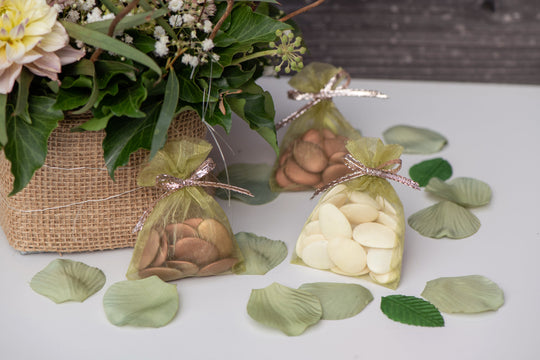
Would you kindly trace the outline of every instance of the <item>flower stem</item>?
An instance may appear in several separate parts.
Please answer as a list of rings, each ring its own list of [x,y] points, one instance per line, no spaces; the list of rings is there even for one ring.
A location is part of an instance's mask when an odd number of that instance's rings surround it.
[[[227,6],[225,11],[221,18],[218,21],[214,27],[211,34],[210,33],[209,39],[213,40],[217,34],[218,31],[227,17],[231,14],[234,4],[234,0],[227,0]]]
[[[272,56],[277,54],[277,49],[268,49],[270,50],[266,50],[258,52],[236,59],[231,62],[231,65],[237,65],[243,62],[257,58],[265,56]]]
[[[284,22],[294,17],[315,7],[316,7],[325,1],[326,0],[318,0],[313,3],[299,9],[279,19],[279,21]]]

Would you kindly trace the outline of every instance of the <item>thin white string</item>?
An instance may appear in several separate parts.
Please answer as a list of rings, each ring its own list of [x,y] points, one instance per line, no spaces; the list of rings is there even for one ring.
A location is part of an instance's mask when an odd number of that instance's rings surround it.
[[[76,202],[68,204],[51,207],[41,209],[37,209],[25,210],[14,207],[10,205],[6,197],[2,194],[0,195],[1,199],[6,205],[9,209],[22,213],[30,213],[43,212],[65,208],[74,206],[83,205],[89,203],[94,203],[106,201],[123,196],[128,194],[139,190],[144,187],[138,187],[133,189],[117,194],[104,198],[84,200],[85,201]]]

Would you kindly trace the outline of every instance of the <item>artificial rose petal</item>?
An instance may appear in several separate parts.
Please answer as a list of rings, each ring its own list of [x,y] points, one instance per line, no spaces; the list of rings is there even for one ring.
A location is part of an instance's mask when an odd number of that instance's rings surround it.
[[[18,62],[24,55],[26,51],[25,47],[22,43],[17,41],[17,42],[8,43],[5,48],[6,50],[6,54],[8,61],[13,62]]]
[[[13,63],[9,68],[3,69],[0,75],[0,94],[8,94],[12,89],[16,80],[20,74],[23,65],[19,64]]]
[[[44,55],[34,50],[30,50],[32,51],[27,52],[23,58],[17,63],[22,64],[30,63],[38,59]]]
[[[28,24],[25,29],[25,36],[29,35],[30,36],[41,36],[50,32],[52,27],[56,23],[57,13],[52,7],[46,14],[46,15],[40,18],[39,21],[34,21],[38,19],[36,19]]]
[[[32,63],[43,71],[59,73],[61,70],[61,63],[59,57],[55,53],[49,52],[40,52],[43,56]]]
[[[57,72],[49,71],[46,70],[39,67],[34,64],[36,63],[30,63],[25,65],[26,68],[30,71],[36,75],[44,77],[47,77],[52,80],[56,81],[58,80],[58,76]]]

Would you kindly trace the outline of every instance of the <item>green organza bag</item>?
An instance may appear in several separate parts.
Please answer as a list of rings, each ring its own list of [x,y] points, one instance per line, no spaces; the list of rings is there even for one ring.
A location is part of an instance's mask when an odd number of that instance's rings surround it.
[[[227,273],[234,269],[240,271],[243,265],[242,256],[234,237],[226,215],[218,203],[201,186],[187,186],[170,192],[158,201],[146,219],[139,233],[127,274],[127,279],[138,279],[156,275],[165,281],[173,280],[191,276],[206,276]],[[201,139],[184,139],[166,144],[140,173],[138,180],[140,186],[155,186],[158,178],[170,176],[180,179],[189,179],[207,158],[212,148],[209,143]]]
[[[345,181],[329,188],[321,198],[304,225],[297,241],[292,262],[345,275],[370,278],[374,282],[393,289],[397,288],[400,279],[405,227],[404,213],[402,204],[392,185],[384,177],[365,175]],[[391,178],[417,188],[417,184],[408,179],[403,178],[389,171],[401,154],[403,148],[398,145],[384,145],[381,140],[373,138],[363,138],[346,143],[353,161],[357,161],[369,168],[386,171]]]
[[[311,106],[292,121],[280,144],[280,156],[275,162],[270,182],[271,190],[276,191],[294,191],[311,190],[347,173],[348,169],[343,163],[343,158],[346,153],[345,143],[350,139],[357,139],[362,135],[352,127],[338,110],[330,97],[326,98]],[[311,63],[290,79],[289,84],[303,94],[318,94],[329,86],[331,90],[335,90],[341,81],[348,76],[342,69],[323,63]],[[364,91],[360,96],[368,96],[383,97],[379,92]],[[347,89],[351,93],[357,90]]]

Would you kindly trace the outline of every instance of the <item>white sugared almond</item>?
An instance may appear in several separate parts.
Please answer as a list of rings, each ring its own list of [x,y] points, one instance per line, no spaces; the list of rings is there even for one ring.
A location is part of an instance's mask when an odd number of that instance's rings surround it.
[[[397,211],[395,209],[386,199],[379,195],[378,195],[376,200],[381,206],[381,210],[386,213],[390,215],[397,215]]]
[[[342,206],[339,209],[347,218],[351,223],[357,224],[375,221],[379,215],[379,211],[375,208],[369,205],[360,203],[350,203]]]
[[[303,233],[307,236],[315,234],[321,234],[320,224],[318,220],[314,221],[312,221],[304,226]]]
[[[390,249],[397,246],[397,236],[395,232],[383,224],[372,222],[357,225],[353,231],[353,239],[364,246],[372,248],[379,248]]]
[[[369,274],[372,279],[377,282],[381,284],[386,284],[394,281],[398,278],[399,274],[399,270],[395,270],[384,274],[377,274],[372,272]]]
[[[362,246],[356,242],[352,240],[344,238],[337,238],[328,242],[328,254],[333,263],[339,268],[348,273],[359,273],[367,266],[367,256],[366,252]]]
[[[352,238],[352,228],[349,222],[343,213],[334,205],[325,203],[319,207],[319,222],[321,231],[324,236],[328,240],[341,237],[346,238]]]
[[[302,257],[303,251],[305,247],[315,242],[322,241],[326,241],[325,237],[321,234],[313,234],[309,235],[305,235],[299,238],[296,248],[296,252],[299,257]]]
[[[377,209],[377,210],[381,210],[381,208],[380,204],[376,201],[369,195],[363,192],[359,191],[353,191],[349,194],[349,198],[351,202],[365,204]]]
[[[384,225],[388,227],[394,231],[397,232],[399,227],[398,222],[395,217],[381,211],[379,211],[378,216],[376,220],[376,222]]]
[[[329,257],[327,248],[328,246],[328,241],[324,240],[320,240],[309,244],[310,245],[305,246],[302,252],[302,260],[308,265],[315,268],[324,270],[329,269],[336,266]]]
[[[329,198],[335,195],[343,192],[347,189],[346,185],[342,184],[338,184],[326,192],[322,198],[322,201],[324,201]]]
[[[366,266],[362,271],[355,273],[349,273],[344,271],[338,267],[337,266],[330,269],[333,272],[337,274],[349,276],[359,276],[367,274],[370,272],[369,268]]]
[[[384,249],[372,248],[368,250],[367,257],[367,265],[372,272],[376,274],[384,274],[390,272],[392,269],[392,260],[394,253],[394,249]]]

